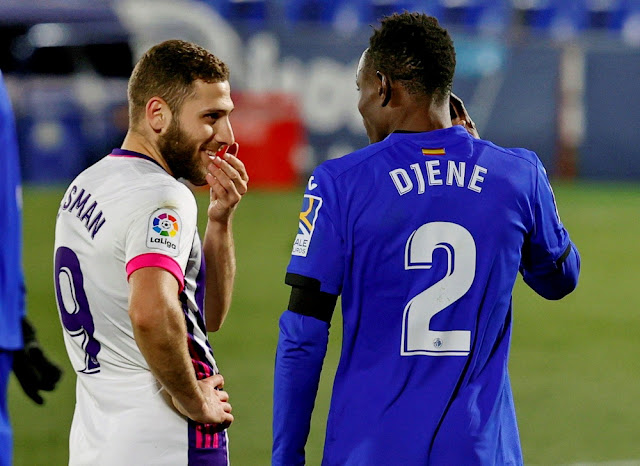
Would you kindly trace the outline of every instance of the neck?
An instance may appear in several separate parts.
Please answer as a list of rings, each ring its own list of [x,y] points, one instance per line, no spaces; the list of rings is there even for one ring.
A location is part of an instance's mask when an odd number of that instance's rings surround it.
[[[401,91],[396,93],[397,101],[391,110],[396,112],[396,116],[392,120],[394,123],[392,131],[405,130],[403,131],[421,132],[432,131],[451,127],[451,115],[449,111],[449,98],[442,102],[435,101],[431,96],[416,99],[415,95],[408,94],[404,89],[398,89]]]
[[[133,151],[149,156],[158,162],[168,173],[172,175],[172,173],[168,165],[158,149],[157,144],[152,141],[147,137],[134,129],[130,128],[126,135],[122,144],[122,149]]]

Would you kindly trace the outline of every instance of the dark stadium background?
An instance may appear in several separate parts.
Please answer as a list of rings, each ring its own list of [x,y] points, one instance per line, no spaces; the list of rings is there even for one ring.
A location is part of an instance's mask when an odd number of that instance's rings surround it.
[[[12,380],[10,397],[17,465],[62,465],[67,463],[67,439],[74,401],[74,377],[66,358],[53,295],[51,258],[55,217],[64,186],[74,175],[118,145],[122,138],[127,77],[136,58],[154,42],[178,36],[207,47],[230,64],[236,109],[232,123],[251,177],[250,191],[236,214],[238,273],[233,306],[225,327],[211,338],[232,399],[237,420],[230,430],[232,465],[269,464],[272,372],[278,320],[289,294],[282,280],[295,233],[302,184],[313,167],[324,159],[339,156],[367,143],[356,107],[355,66],[377,17],[391,12],[417,9],[436,15],[453,35],[459,61],[453,90],[464,99],[483,137],[505,146],[524,146],[537,151],[552,177],[561,215],[582,253],[583,267],[579,289],[562,302],[546,302],[518,282],[514,297],[515,317],[511,370],[526,464],[582,464],[639,465],[640,321],[636,288],[640,278],[639,217],[640,211],[640,132],[637,128],[640,117],[640,0],[433,0],[411,1],[373,0],[205,0],[165,1],[0,0],[0,68],[6,76],[16,113],[24,184],[24,254],[29,312],[48,351],[67,370],[62,383],[41,408],[32,404]],[[340,316],[333,321],[333,332],[308,447],[308,464],[319,464],[331,381],[339,350]],[[199,202],[206,202],[205,193],[197,192]]]

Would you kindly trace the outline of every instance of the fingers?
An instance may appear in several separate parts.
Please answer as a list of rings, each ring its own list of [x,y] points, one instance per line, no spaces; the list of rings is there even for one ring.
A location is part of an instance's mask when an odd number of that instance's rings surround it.
[[[249,178],[244,164],[237,156],[238,149],[239,145],[235,142],[224,154],[213,159],[214,165],[219,168],[231,179],[238,182],[248,182]]]
[[[29,355],[33,364],[34,368],[38,373],[39,377],[39,389],[46,391],[53,391],[61,377],[62,372],[58,366],[48,360],[40,348],[34,348],[29,351]]]
[[[456,124],[471,125],[473,128],[473,123],[470,117],[462,100],[458,96],[451,92],[450,101],[452,113],[455,112],[455,117],[452,116],[452,120],[458,119],[460,121]]]
[[[35,402],[35,403],[39,405],[43,405],[44,404],[44,400],[39,394],[37,391],[27,390],[25,390],[25,394]]]
[[[462,125],[474,138],[479,138],[479,133],[465,106],[463,101],[458,96],[451,92],[450,97],[450,111],[453,125]]]
[[[228,218],[230,214],[241,199],[248,189],[248,182],[249,178],[244,164],[237,156],[239,149],[239,145],[235,143],[229,146],[225,146],[225,151],[218,151],[219,156],[212,157],[207,169],[206,179],[211,189],[211,203],[209,211],[209,218],[215,220]]]
[[[249,178],[244,163],[236,156],[239,145],[235,142],[232,146],[223,146],[229,149],[221,156],[213,157],[208,167],[209,172],[215,179],[218,183],[213,183],[214,185],[218,184],[228,191],[236,191],[241,195],[245,194],[247,190],[247,185]]]
[[[220,374],[216,374],[200,381],[210,387],[215,387],[214,389],[209,391],[208,403],[212,411],[212,416],[209,421],[211,423],[219,424],[221,430],[227,427],[233,422],[234,418],[232,414],[232,407],[229,401],[229,394],[225,391],[221,389],[224,384],[224,379]]]
[[[25,394],[37,404],[41,405],[45,402],[39,391],[50,391],[54,390],[57,383],[61,376],[61,370],[46,358],[39,347],[35,347],[28,350],[14,351],[13,370]]]
[[[464,119],[466,115],[466,110],[462,101],[459,97],[452,92],[450,95],[450,103],[452,112],[452,119],[456,118],[456,117],[460,119]]]
[[[203,380],[212,385],[213,383],[215,388],[222,389],[224,385],[224,379],[222,375],[220,374],[215,374],[211,376]]]
[[[219,389],[216,393],[216,395],[221,402],[228,402],[229,400],[229,395],[226,391],[220,390]],[[229,412],[231,411],[230,409]]]
[[[225,417],[223,421],[219,423],[215,426],[215,431],[219,431],[218,432],[222,431],[226,429],[232,424],[234,420],[234,416],[228,413],[225,413]]]
[[[197,422],[208,424],[215,424],[217,430],[222,430],[227,427],[233,422],[232,407],[229,401],[229,395],[226,391],[222,390],[224,383],[224,378],[219,374],[214,375],[197,381],[205,401],[205,406],[198,404],[198,411],[190,413],[182,403],[176,398],[171,395],[171,401],[176,409],[183,415],[192,419]]]

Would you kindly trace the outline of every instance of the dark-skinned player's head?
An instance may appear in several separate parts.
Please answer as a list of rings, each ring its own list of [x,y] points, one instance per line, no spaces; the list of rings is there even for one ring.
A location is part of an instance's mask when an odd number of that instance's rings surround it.
[[[390,79],[401,82],[410,94],[429,95],[441,102],[451,91],[456,62],[455,50],[452,39],[446,30],[440,26],[436,18],[420,13],[405,12],[400,14],[393,14],[382,19],[379,29],[375,29],[369,41],[369,47],[365,64],[387,75]]]

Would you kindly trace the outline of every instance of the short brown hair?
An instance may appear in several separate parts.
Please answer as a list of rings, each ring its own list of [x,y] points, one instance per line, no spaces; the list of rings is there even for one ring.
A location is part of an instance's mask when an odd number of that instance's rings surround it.
[[[168,40],[154,46],[145,53],[135,66],[128,83],[129,114],[131,126],[137,123],[149,99],[155,96],[160,97],[166,101],[171,111],[177,113],[185,100],[193,91],[193,83],[197,80],[202,80],[209,83],[223,82],[229,80],[229,70],[226,64],[207,50],[195,44],[180,40]]]

